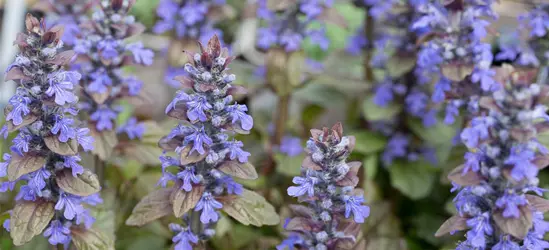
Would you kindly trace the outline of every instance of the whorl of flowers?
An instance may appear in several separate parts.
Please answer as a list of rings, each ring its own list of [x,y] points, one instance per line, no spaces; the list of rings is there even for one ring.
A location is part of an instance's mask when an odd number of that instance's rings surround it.
[[[157,8],[157,14],[160,18],[153,28],[153,32],[158,34],[172,31],[178,39],[188,38],[205,43],[215,34],[221,38],[222,32],[218,29],[214,28],[214,22],[208,17],[208,13],[212,11],[215,8],[219,8],[225,4],[225,0],[161,0]]]
[[[524,15],[519,16],[520,30],[529,30],[529,41],[524,41],[520,38],[519,31],[514,32],[504,39],[500,39],[500,46],[501,52],[496,55],[496,59],[501,60],[510,60],[524,66],[528,65],[538,67],[541,63],[545,68],[547,65],[547,61],[549,58],[549,47],[546,42],[548,38],[547,33],[549,29],[549,4],[543,3],[535,4],[534,8]]]
[[[329,41],[326,36],[325,27],[313,28],[311,24],[316,21],[320,21],[324,20],[323,13],[333,5],[333,0],[306,0],[278,2],[276,1],[258,0],[257,17],[265,22],[265,27],[258,29],[258,40],[257,44],[260,48],[265,49],[278,46],[282,47],[288,52],[300,50],[306,37],[310,38],[312,43],[319,45],[321,49],[327,50],[329,46]]]
[[[537,176],[539,170],[547,165],[549,158],[547,149],[537,141],[536,135],[549,129],[549,117],[546,113],[547,107],[542,104],[548,100],[548,87],[531,82],[535,77],[535,72],[515,70],[512,66],[505,65],[497,70],[496,78],[502,85],[491,95],[480,98],[480,114],[473,118],[468,127],[461,132],[461,139],[470,150],[465,155],[465,163],[454,170],[448,175],[454,186],[453,191],[460,190],[454,201],[458,213],[448,220],[438,231],[437,235],[466,229],[466,240],[460,243],[457,249],[549,249],[549,243],[543,240],[543,236],[549,231],[549,224],[543,220],[543,213],[547,211],[549,201],[540,197],[545,190],[538,187],[539,180]]]
[[[445,123],[454,123],[454,117],[459,114],[459,108],[464,105],[474,113],[478,108],[478,97],[483,92],[496,91],[499,85],[494,79],[495,72],[490,68],[493,58],[490,45],[481,41],[487,34],[488,21],[497,17],[491,8],[494,0],[456,0],[443,3],[431,2],[419,5],[418,9],[422,14],[410,28],[417,30],[426,30],[424,35],[418,41],[422,44],[418,56],[416,73],[418,80],[424,82],[437,81],[431,99],[438,104],[446,99],[451,100],[447,102]]]
[[[77,40],[74,49],[79,57],[76,66],[85,77],[82,80],[84,90],[82,95],[84,100],[80,105],[83,110],[90,114],[90,119],[97,131],[114,130],[116,117],[121,110],[117,102],[126,97],[139,96],[143,83],[135,76],[123,74],[123,67],[132,65],[145,66],[152,64],[154,55],[152,50],[144,48],[143,42],[137,42],[126,44],[124,39],[144,32],[144,26],[136,21],[134,17],[128,14],[135,0],[103,0],[100,5],[101,8],[94,13],[91,21],[83,24],[84,30],[81,38]],[[141,137],[142,133],[136,136]]]
[[[42,0],[40,6],[46,13],[46,22],[48,26],[63,25],[65,30],[62,39],[65,45],[72,46],[75,44],[77,38],[80,34],[81,30],[79,24],[89,20],[85,13],[98,1],[92,0]]]
[[[253,220],[234,212],[245,208],[240,204],[236,210],[231,204],[239,200],[252,197],[255,205],[260,199],[264,203],[264,199],[251,191],[244,189],[241,184],[235,182],[232,176],[247,179],[257,179],[255,168],[247,161],[250,154],[242,149],[243,143],[231,137],[236,133],[247,134],[253,128],[253,119],[247,113],[247,106],[235,103],[231,95],[241,89],[230,84],[235,80],[235,75],[227,73],[227,67],[234,58],[228,56],[228,50],[221,47],[218,37],[214,36],[205,48],[199,43],[200,53],[188,54],[189,62],[185,66],[188,75],[176,77],[186,89],[179,91],[174,99],[166,108],[167,115],[182,121],[169,134],[160,140],[159,146],[167,152],[175,152],[179,156],[175,158],[167,155],[159,157],[162,163],[163,175],[158,184],[165,188],[158,191],[167,193],[164,202],[169,204],[169,211],[183,219],[183,225],[171,224],[170,229],[178,234],[173,239],[176,250],[188,250],[199,244],[199,240],[207,240],[215,235],[215,224],[220,219],[218,210],[222,209],[231,216],[245,224],[260,226],[266,224],[255,216]],[[142,207],[146,206],[148,199],[154,199],[155,194],[150,194],[137,205],[127,224],[134,225],[141,225],[152,220],[149,219],[141,220],[139,214]],[[278,224],[278,218],[275,214],[268,224]],[[274,208],[268,204],[273,213]],[[184,92],[191,89],[191,93]],[[174,186],[167,186],[173,182]],[[262,211],[267,205],[263,205]]]
[[[74,55],[74,51],[62,51],[63,45],[61,38],[64,30],[57,26],[47,30],[44,20],[40,21],[28,13],[26,19],[26,33],[19,33],[15,44],[21,49],[14,63],[8,67],[6,80],[15,80],[18,85],[15,95],[9,100],[9,104],[5,109],[7,125],[2,128],[2,133],[6,139],[9,133],[17,131],[17,136],[12,140],[11,154],[3,154],[4,163],[0,163],[0,177],[7,177],[8,181],[0,183],[0,191],[4,192],[14,189],[17,183],[21,185],[16,198],[16,205],[11,212],[11,219],[4,221],[4,227],[10,232],[15,246],[27,243],[36,235],[43,233],[52,245],[62,244],[66,246],[70,243],[72,233],[90,228],[95,219],[90,215],[90,211],[84,207],[85,203],[92,205],[102,202],[97,194],[100,189],[96,176],[79,164],[81,159],[77,152],[80,145],[86,151],[92,150],[93,138],[88,135],[89,129],[81,127],[76,117],[78,111],[75,106],[79,98],[73,93],[81,77],[77,72],[64,70],[63,66],[69,62]]]
[[[289,237],[276,248],[281,250],[286,248],[293,249],[318,249],[322,250],[331,249],[339,249],[344,245],[354,245],[360,228],[355,225],[363,223],[369,215],[370,209],[364,203],[363,191],[355,188],[359,180],[357,176],[361,162],[346,162],[346,158],[351,154],[355,144],[355,138],[351,136],[343,136],[342,125],[338,123],[330,129],[326,128],[319,130],[315,129],[311,130],[312,136],[307,143],[308,156],[302,161],[301,176],[294,177],[293,182],[299,186],[288,187],[288,194],[293,197],[298,197],[300,201],[308,205],[294,205],[290,207],[295,216],[285,222],[284,228],[290,232]]]

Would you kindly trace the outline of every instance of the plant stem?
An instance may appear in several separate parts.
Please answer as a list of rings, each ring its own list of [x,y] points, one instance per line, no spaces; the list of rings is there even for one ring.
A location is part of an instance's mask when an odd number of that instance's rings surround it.
[[[273,142],[274,145],[280,145],[282,139],[285,133],[285,126],[288,119],[289,111],[290,95],[286,95],[282,96],[279,96],[278,104],[277,107],[275,131]]]
[[[95,171],[98,177],[100,184],[100,186],[104,188],[105,178],[105,173],[104,175],[105,167],[106,163],[97,156],[94,156],[94,163]]]
[[[373,70],[370,63],[372,57],[373,51],[374,29],[374,21],[373,17],[369,14],[369,8],[366,9],[365,18],[365,34],[367,41],[367,45],[364,51],[365,56],[364,61],[364,66],[365,80],[366,80],[368,84],[374,81],[374,77]]]
[[[369,13],[371,8],[367,8],[365,12],[365,19],[364,24],[365,34],[367,42],[367,46],[364,50],[364,78],[367,84],[371,84],[375,81],[374,77],[373,70],[371,66],[371,60],[373,52],[374,28],[374,21],[373,17]],[[359,182],[359,187],[365,188],[365,181],[364,168],[358,172]]]

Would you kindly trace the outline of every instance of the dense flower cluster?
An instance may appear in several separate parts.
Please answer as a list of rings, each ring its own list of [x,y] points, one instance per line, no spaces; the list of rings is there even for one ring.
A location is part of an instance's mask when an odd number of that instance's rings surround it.
[[[48,26],[61,25],[64,27],[64,32],[62,40],[66,46],[73,46],[81,32],[79,24],[88,20],[86,13],[93,5],[95,1],[81,0],[41,0],[45,8],[43,9],[46,13],[46,22]]]
[[[435,125],[437,121],[438,106],[432,105],[429,96],[430,86],[424,81],[417,81],[413,75],[416,56],[415,39],[422,32],[409,29],[408,25],[418,18],[419,14],[417,10],[420,2],[416,1],[403,2],[391,1],[354,1],[357,6],[366,8],[373,20],[364,24],[349,40],[347,51],[352,54],[358,54],[365,50],[370,56],[369,65],[376,73],[372,100],[374,104],[384,108],[399,102],[404,107],[402,111],[384,120],[374,122],[372,128],[383,133],[390,138],[382,156],[382,160],[385,166],[390,166],[395,159],[404,159],[410,161],[418,161],[421,156],[431,162],[436,163],[436,157],[432,148],[414,139],[408,128],[401,126],[407,117],[414,117],[422,120],[424,126],[429,127]],[[366,24],[371,24],[371,42],[367,39]]]
[[[426,82],[437,81],[431,99],[436,103],[440,103],[447,99],[445,123],[450,124],[454,122],[456,117],[459,113],[459,108],[466,105],[469,111],[473,113],[478,109],[478,98],[481,93],[497,90],[498,86],[497,82],[493,79],[495,72],[490,68],[494,57],[491,50],[491,45],[481,40],[488,35],[486,27],[490,24],[489,20],[498,18],[492,9],[493,0],[463,0],[440,3],[436,2],[428,2],[419,5],[418,10],[423,14],[414,23],[411,28],[415,30],[424,30],[425,34],[420,39],[422,43],[417,62],[416,75],[420,82]],[[477,84],[463,84],[469,82]]]
[[[266,0],[259,0],[258,5],[257,16],[266,23],[266,27],[263,27],[258,30],[258,40],[257,44],[260,48],[265,49],[278,46],[282,47],[288,52],[296,51],[300,49],[307,36],[313,44],[319,45],[321,49],[327,50],[330,42],[326,36],[325,27],[314,28],[312,23],[316,21],[322,22],[322,16],[324,11],[333,5],[333,0],[300,0],[293,3],[289,1],[278,3],[274,1],[270,2]]]
[[[465,163],[454,170],[449,176],[454,186],[453,191],[459,190],[454,202],[458,212],[453,218],[453,225],[449,227],[449,223],[445,223],[447,232],[467,229],[466,240],[459,245],[457,249],[544,249],[549,248],[549,243],[543,240],[543,236],[549,231],[549,224],[543,220],[543,212],[547,211],[546,206],[549,202],[540,197],[545,190],[538,187],[539,180],[537,176],[539,169],[545,167],[549,158],[547,149],[537,141],[536,135],[549,127],[549,117],[546,113],[547,107],[542,104],[547,98],[547,87],[532,82],[536,74],[530,71],[517,71],[510,66],[506,65],[497,70],[497,80],[503,85],[490,96],[480,98],[481,115],[474,117],[467,128],[462,131],[461,138],[470,151],[465,154]]]
[[[122,68],[131,65],[152,65],[154,54],[152,50],[144,48],[142,42],[125,43],[124,39],[139,34],[144,31],[144,26],[136,21],[134,17],[127,14],[134,1],[126,0],[103,0],[99,10],[94,13],[91,21],[83,24],[84,28],[82,36],[75,44],[74,49],[79,57],[76,66],[85,77],[82,79],[83,87],[83,101],[80,108],[90,114],[90,119],[93,123],[97,131],[114,130],[118,114],[121,110],[117,103],[120,99],[139,95],[143,84],[137,77],[125,75]],[[141,137],[142,132],[136,136]]]
[[[165,151],[174,151],[179,155],[178,159],[167,156],[161,156],[163,175],[158,184],[164,187],[170,182],[174,182],[176,192],[182,193],[184,197],[195,197],[185,200],[189,205],[176,216],[183,215],[184,227],[174,224],[170,226],[172,230],[178,233],[173,239],[176,250],[183,250],[192,249],[192,245],[197,243],[198,239],[207,240],[215,234],[214,227],[219,218],[218,212],[223,206],[221,200],[230,195],[240,195],[245,191],[241,184],[235,182],[229,174],[236,175],[229,169],[234,168],[244,169],[237,177],[250,179],[257,178],[256,170],[248,162],[249,153],[242,149],[244,143],[230,138],[229,134],[238,133],[246,134],[253,128],[253,118],[247,114],[247,107],[234,102],[231,94],[240,88],[230,85],[235,79],[235,75],[226,73],[227,66],[234,59],[228,56],[228,50],[221,47],[218,37],[214,36],[209,42],[206,49],[200,44],[201,53],[189,54],[189,63],[185,65],[188,76],[176,77],[184,87],[193,91],[189,94],[181,90],[166,109],[166,113],[170,116],[186,122],[178,125],[158,143]]]
[[[288,194],[293,197],[298,197],[300,202],[305,202],[309,206],[295,205],[290,207],[296,217],[287,220],[284,226],[285,229],[291,232],[288,238],[276,248],[281,250],[286,248],[293,249],[316,249],[320,250],[337,249],[343,245],[355,244],[356,237],[359,233],[353,225],[364,223],[365,219],[369,216],[370,210],[364,203],[363,191],[355,188],[359,180],[357,176],[361,162],[346,162],[346,158],[350,155],[354,147],[355,141],[354,136],[343,136],[343,126],[339,123],[330,129],[326,128],[322,130],[311,129],[312,136],[307,143],[308,156],[304,160],[302,164],[302,176],[294,177],[293,181],[297,186],[288,187]]]
[[[173,31],[175,35],[178,39],[187,38],[205,43],[215,34],[221,37],[222,32],[214,27],[214,23],[207,18],[209,12],[214,8],[219,7],[225,4],[225,0],[161,0],[157,8],[157,14],[160,18],[153,28],[153,32],[158,34]]]
[[[26,33],[20,33],[15,42],[21,51],[7,70],[7,80],[16,80],[18,87],[5,110],[7,124],[2,128],[1,133],[7,138],[8,133],[18,131],[17,136],[12,140],[11,154],[3,154],[4,163],[0,163],[0,177],[7,177],[9,181],[0,183],[0,191],[4,192],[15,189],[16,183],[21,185],[16,197],[17,205],[11,212],[11,219],[5,221],[4,226],[11,234],[14,244],[21,245],[29,241],[45,229],[44,234],[52,245],[62,244],[66,246],[71,242],[71,231],[80,226],[90,228],[95,219],[90,214],[83,204],[95,205],[102,202],[98,195],[99,185],[94,175],[79,164],[81,159],[77,152],[80,145],[86,152],[93,148],[93,138],[88,135],[89,129],[81,127],[76,117],[78,111],[75,107],[78,98],[73,91],[81,78],[80,74],[74,71],[67,71],[62,68],[75,56],[73,51],[62,51],[63,45],[61,38],[64,29],[57,27],[47,30],[44,20],[40,21],[29,14],[26,18]],[[88,181],[90,187],[84,188],[74,183]],[[30,220],[34,228],[25,228]]]

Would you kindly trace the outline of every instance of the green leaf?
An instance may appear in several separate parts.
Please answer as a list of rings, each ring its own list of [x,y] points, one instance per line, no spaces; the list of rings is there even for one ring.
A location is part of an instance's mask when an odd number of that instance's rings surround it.
[[[381,151],[384,149],[387,143],[387,138],[381,134],[368,131],[358,131],[360,132],[349,133],[355,136],[356,142],[355,146],[354,151],[365,154],[369,154]]]
[[[35,237],[29,242],[22,246],[17,246],[12,249],[16,250],[51,250],[51,246],[48,241],[47,238],[43,237]],[[0,249],[4,250],[4,247]],[[12,245],[10,240],[10,245]],[[11,248],[7,248],[5,249],[9,249]]]
[[[94,147],[92,151],[94,155],[97,155],[100,159],[105,161],[109,158],[112,153],[114,148],[118,143],[118,139],[115,130],[105,130],[100,132],[95,129],[95,125],[90,129],[90,133],[94,140]]]
[[[435,176],[429,169],[430,165],[422,161],[412,162],[395,161],[393,165],[389,166],[389,170],[391,177],[391,185],[408,197],[414,200],[425,198],[429,195],[435,181]]]
[[[75,178],[72,174],[72,169],[67,169],[58,172],[55,178],[57,183],[62,190],[68,193],[80,196],[89,196],[98,192],[101,190],[100,184],[97,175],[86,169],[85,169],[83,173],[76,176]]]
[[[13,154],[10,162],[7,169],[7,176],[10,181],[14,181],[24,175],[38,170],[43,167],[46,163],[46,158],[36,155],[30,155],[30,154],[23,156],[18,155],[20,154]]]
[[[220,238],[231,232],[233,226],[231,220],[224,215],[221,215],[219,220],[216,225],[216,233],[215,237]]]
[[[302,77],[305,65],[305,56],[303,52],[301,51],[297,51],[299,52],[294,52],[289,54],[289,57],[287,62],[286,71],[287,77],[290,85],[295,86],[293,87],[298,86],[302,83],[303,77]]]
[[[391,57],[388,61],[386,66],[388,74],[392,77],[395,78],[399,77],[411,71],[414,67],[416,63],[417,58],[416,57],[408,56],[400,56],[396,55]]]
[[[277,172],[287,176],[295,176],[300,175],[301,168],[301,164],[305,156],[304,153],[301,154],[297,156],[291,157],[285,154],[279,153],[275,153],[274,156],[277,166],[276,170]]]
[[[137,250],[141,250],[162,249],[167,249],[166,244],[165,245],[166,240],[165,238],[157,235],[145,235],[137,237],[131,241],[133,242],[125,249]]]
[[[312,104],[305,107],[304,106],[302,113],[301,118],[302,116],[302,123],[305,131],[306,130],[307,131],[313,128],[315,124],[319,117],[323,114],[325,110],[326,109],[321,106],[316,104]]]
[[[157,219],[162,217],[173,213],[172,206],[170,199],[173,190],[170,188],[163,188],[151,193],[143,198],[135,207],[132,212],[131,216],[126,220],[126,225],[135,226],[142,226]]]
[[[377,105],[373,102],[374,96],[373,94],[369,94],[363,101],[362,106],[362,113],[368,121],[377,121],[382,120],[389,119],[398,114],[402,110],[402,106],[396,103],[390,103],[385,107],[381,107]]]
[[[102,232],[91,229],[86,230],[86,229],[76,227],[71,229],[72,241],[75,246],[77,250],[115,250],[114,243],[114,239],[110,238]]]
[[[266,201],[264,197],[250,190],[244,189],[242,195],[230,196],[223,200],[222,199],[223,206],[223,210],[230,216],[244,225],[253,225],[259,227],[265,225],[276,225],[280,223],[280,219],[273,206]]]
[[[19,246],[31,241],[33,237],[42,233],[43,231],[49,224],[55,213],[54,208],[54,203],[42,200],[38,200],[33,202],[26,201],[18,203],[12,211],[10,222],[10,234],[13,240],[14,245]]]
[[[376,154],[372,154],[365,157],[363,161],[363,166],[365,173],[365,177],[370,180],[373,180],[375,177],[377,173],[378,169],[378,157]]]

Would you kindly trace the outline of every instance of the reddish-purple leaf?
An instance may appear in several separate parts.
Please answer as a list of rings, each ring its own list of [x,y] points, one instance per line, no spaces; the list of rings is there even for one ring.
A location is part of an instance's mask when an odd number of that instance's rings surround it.
[[[171,196],[172,201],[173,205],[173,212],[176,217],[181,217],[190,210],[194,208],[202,196],[205,190],[205,186],[198,185],[200,186],[193,186],[191,191],[187,192],[184,190],[179,188],[174,190]]]
[[[548,166],[549,164],[549,156],[545,155],[540,155],[536,157],[532,162],[534,164],[540,169],[542,169]]]
[[[289,231],[297,231],[310,232],[313,230],[314,226],[313,221],[309,219],[301,217],[294,217],[286,224],[286,228],[285,229]]]
[[[46,164],[47,160],[46,158],[41,156],[28,154],[21,157],[19,154],[13,154],[10,162],[7,169],[7,174],[9,181],[15,181],[24,175],[29,173],[34,172],[42,168]]]
[[[227,174],[238,178],[250,180],[254,180],[258,178],[258,175],[253,165],[248,162],[244,163],[241,163],[237,161],[226,161],[221,164],[217,169]]]
[[[28,80],[33,79],[30,77],[25,75],[21,69],[20,67],[12,67],[9,72],[7,72],[5,79],[5,81],[16,80]]]
[[[322,170],[322,167],[314,162],[312,159],[312,157],[308,155],[309,156],[306,156],[301,165],[302,167],[307,168],[318,171],[318,170]]]
[[[358,176],[357,176],[359,168],[360,168],[361,162],[350,162],[348,164],[350,168],[346,175],[340,180],[336,183],[340,186],[350,186],[354,187],[358,184],[359,180]]]
[[[543,198],[539,196],[535,195],[525,194],[526,198],[531,206],[537,211],[544,213],[549,211],[549,200]]]
[[[447,178],[459,185],[464,186],[468,186],[475,185],[479,184],[482,180],[482,177],[477,173],[470,170],[464,174],[463,175],[463,170],[465,167],[464,165],[460,165],[449,173]]]
[[[312,209],[308,207],[301,205],[290,204],[289,207],[292,212],[293,215],[297,217],[311,218],[315,215],[315,211]]]
[[[461,217],[458,215],[454,215],[444,222],[440,227],[435,234],[435,237],[440,237],[451,232],[455,231],[459,231],[467,229],[467,225],[466,223],[468,219],[468,218]]]
[[[201,161],[207,157],[209,150],[206,146],[205,151],[205,153],[201,155],[196,150],[189,154],[189,153],[192,149],[193,145],[191,144],[186,146],[181,150],[180,157],[181,165],[186,165],[194,163]]]
[[[63,66],[63,65],[67,65],[73,58],[75,54],[76,53],[72,50],[68,50],[70,51],[65,51],[58,54],[52,59],[46,61],[46,63],[48,63]]]
[[[338,12],[336,8],[324,8],[323,12],[322,12],[318,18],[318,19],[323,21],[332,23],[338,26],[346,29],[348,28],[348,24],[344,16]]]
[[[520,206],[519,208],[520,214],[519,218],[506,218],[503,216],[501,211],[498,211],[493,214],[493,218],[497,225],[503,232],[511,235],[519,239],[524,239],[528,232],[532,227],[533,223],[532,220],[532,213],[528,206]]]
[[[157,219],[167,215],[172,214],[173,210],[172,205],[170,199],[173,189],[171,188],[164,188],[155,191],[149,194],[142,199],[134,208],[130,217],[126,221],[126,225],[135,226],[142,226]]]

